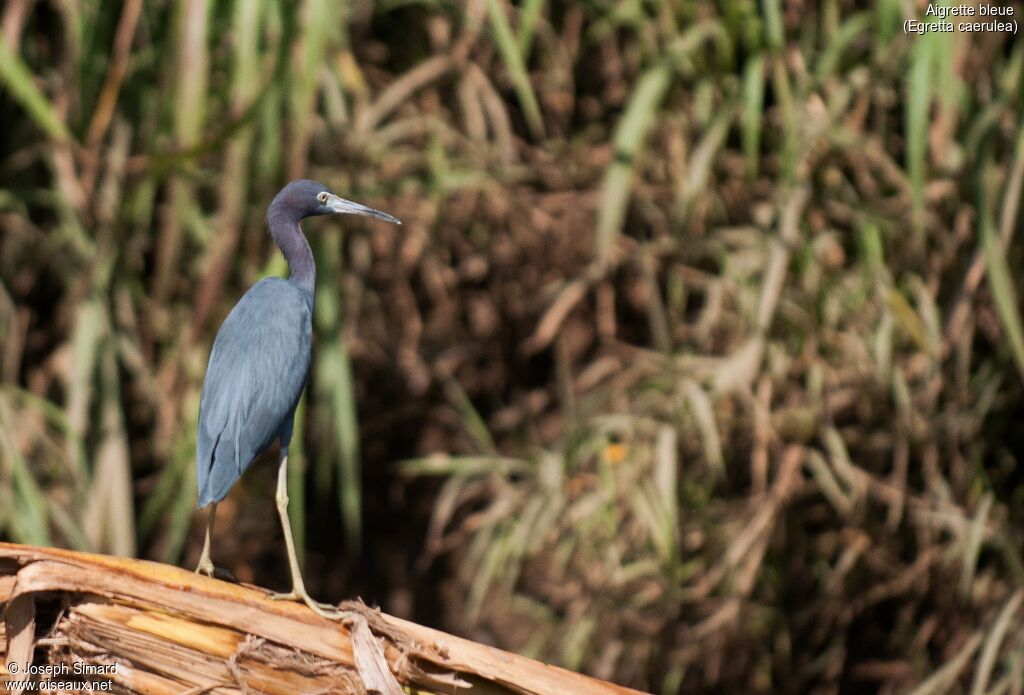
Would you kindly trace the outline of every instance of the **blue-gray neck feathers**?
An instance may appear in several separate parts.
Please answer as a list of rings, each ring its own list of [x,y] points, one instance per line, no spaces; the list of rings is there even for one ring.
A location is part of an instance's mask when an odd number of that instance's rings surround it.
[[[311,307],[315,289],[316,271],[312,250],[300,227],[300,221],[311,214],[305,199],[316,195],[304,190],[298,190],[294,184],[285,187],[275,198],[268,209],[267,222],[270,232],[283,254],[289,265],[290,271],[289,281],[302,291]]]

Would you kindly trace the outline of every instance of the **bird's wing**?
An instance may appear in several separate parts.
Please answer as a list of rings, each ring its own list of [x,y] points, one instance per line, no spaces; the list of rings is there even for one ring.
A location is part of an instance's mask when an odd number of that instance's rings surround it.
[[[254,285],[231,311],[218,332],[211,353],[201,397],[196,457],[200,508],[224,498],[232,485],[259,454],[271,444],[292,416],[308,375],[311,353],[311,311],[301,292],[289,282],[280,278],[267,278]]]

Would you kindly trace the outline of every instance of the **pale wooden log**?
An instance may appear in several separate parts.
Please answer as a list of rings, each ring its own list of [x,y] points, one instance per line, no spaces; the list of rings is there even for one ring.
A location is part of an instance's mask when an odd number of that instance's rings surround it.
[[[89,675],[97,682],[109,681],[117,693],[261,693],[289,695],[306,692],[340,693],[395,692],[388,683],[449,695],[480,693],[518,693],[528,695],[624,695],[638,692],[396,618],[351,601],[341,606],[355,617],[347,624],[324,620],[299,603],[272,601],[264,589],[219,581],[175,567],[144,561],[0,543],[0,607],[5,608],[6,620],[0,622],[0,665],[35,651],[36,662],[66,669],[53,679],[82,680],[72,669],[109,667],[113,673]]]

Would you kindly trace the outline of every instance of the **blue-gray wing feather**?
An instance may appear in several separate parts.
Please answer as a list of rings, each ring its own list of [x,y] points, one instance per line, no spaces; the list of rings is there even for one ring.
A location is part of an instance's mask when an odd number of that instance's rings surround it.
[[[266,278],[253,286],[231,311],[218,332],[212,349],[201,396],[196,459],[200,508],[220,501],[256,457],[273,443],[285,426],[289,426],[308,375],[311,353],[311,306],[298,288],[282,278]]]

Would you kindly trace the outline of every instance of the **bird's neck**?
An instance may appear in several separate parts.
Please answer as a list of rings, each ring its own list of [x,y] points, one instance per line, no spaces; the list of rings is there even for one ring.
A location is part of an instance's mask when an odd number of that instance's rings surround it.
[[[289,280],[299,288],[306,297],[308,302],[311,306],[315,288],[316,272],[312,250],[306,238],[302,232],[298,221],[274,216],[268,216],[270,231],[288,263],[290,270]]]

